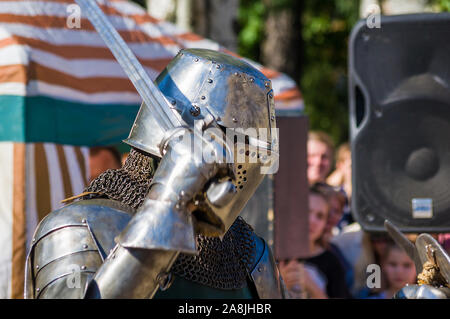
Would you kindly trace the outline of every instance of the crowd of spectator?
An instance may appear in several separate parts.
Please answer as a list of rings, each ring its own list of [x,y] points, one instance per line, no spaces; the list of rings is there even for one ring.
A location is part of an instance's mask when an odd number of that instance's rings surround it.
[[[351,176],[351,152],[349,143],[340,144],[336,152],[331,138],[325,132],[311,131],[308,136],[307,149],[307,174],[309,186],[309,257],[279,262],[280,271],[292,298],[391,298],[396,292],[407,284],[415,283],[416,273],[414,263],[403,250],[395,245],[388,235],[381,233],[366,233],[353,218],[351,212],[352,181]],[[369,265],[377,265],[381,271],[379,280],[375,284],[368,285]]]

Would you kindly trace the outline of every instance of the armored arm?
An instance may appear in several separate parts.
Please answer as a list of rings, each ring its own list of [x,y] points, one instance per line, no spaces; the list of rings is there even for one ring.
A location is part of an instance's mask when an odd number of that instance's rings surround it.
[[[205,161],[201,152],[195,152],[192,148],[199,147],[206,148],[213,152],[223,152],[219,136],[212,142],[206,141],[193,130],[182,128],[178,128],[168,135],[166,142],[162,143],[164,155],[150,185],[150,190],[144,203],[117,239],[117,245],[99,269],[90,283],[86,292],[85,298],[151,298],[155,293],[160,285],[164,285],[164,280],[172,265],[180,252],[195,254],[196,250],[194,222],[192,213],[196,206],[192,203],[194,196],[202,191],[206,183],[221,171],[228,168],[215,157],[210,163]],[[224,232],[225,226],[216,218],[210,222],[210,230],[216,223],[218,230]],[[202,232],[202,227],[195,226],[197,231]]]

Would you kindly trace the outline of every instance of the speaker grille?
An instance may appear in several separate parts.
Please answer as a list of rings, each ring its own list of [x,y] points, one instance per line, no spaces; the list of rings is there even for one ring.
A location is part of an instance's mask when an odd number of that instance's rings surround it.
[[[405,232],[450,232],[450,62],[450,14],[425,14],[387,17],[381,20],[381,29],[368,29],[362,22],[354,28],[350,46],[350,81],[351,99],[350,103],[352,143],[353,183],[352,209],[355,217],[366,231],[384,231],[383,220],[388,219]],[[419,214],[414,214],[412,199],[432,199],[432,217],[418,218]]]

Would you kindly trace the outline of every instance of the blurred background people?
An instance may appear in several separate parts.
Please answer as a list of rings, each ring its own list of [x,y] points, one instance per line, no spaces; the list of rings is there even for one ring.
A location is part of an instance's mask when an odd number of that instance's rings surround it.
[[[109,169],[117,169],[122,167],[122,157],[119,151],[115,147],[111,146],[105,147],[94,147],[90,149],[89,154],[90,176],[90,181],[91,181],[98,177],[100,174]]]
[[[354,230],[342,233],[336,236],[331,239],[331,245],[337,247],[342,254],[343,257],[351,267],[353,275],[352,283],[349,287],[351,293],[354,298],[366,298],[379,292],[386,288],[386,284],[384,276],[381,277],[381,288],[369,288],[367,285],[367,279],[368,275],[367,270],[370,264],[382,265],[386,250],[388,246],[394,243],[387,233],[371,233],[363,231],[361,228],[357,229],[354,226]]]
[[[340,221],[338,222],[337,227],[340,231],[345,227],[355,222],[351,213],[352,180],[351,161],[351,153],[350,144],[347,142],[340,145],[336,153],[336,159],[335,170],[328,176],[326,180],[327,184],[340,188],[345,194],[346,198],[346,203],[343,208],[343,214]]]
[[[354,222],[350,209],[351,183],[351,156],[349,143],[345,143],[340,146],[336,155],[336,169],[329,175],[333,166],[334,150],[334,145],[332,139],[327,133],[320,131],[310,131],[308,135],[307,148],[307,174],[308,182],[310,186],[316,183],[325,183],[340,188],[345,195],[345,203],[343,207],[343,211],[337,224],[337,230],[340,231],[344,227]],[[335,218],[333,213],[331,219]]]
[[[310,131],[308,135],[307,148],[307,176],[309,185],[319,182],[326,182],[326,178],[331,170],[333,162],[334,150],[334,146],[332,140],[330,136],[324,132],[320,131]]]
[[[324,232],[324,243],[327,249],[334,253],[341,263],[345,273],[345,280],[348,287],[353,286],[353,267],[347,260],[340,248],[331,242],[332,238],[340,233],[338,225],[343,215],[344,209],[347,203],[347,198],[343,192],[325,183],[316,183],[312,186],[327,198],[327,203],[329,207],[329,211],[327,221]]]
[[[327,299],[328,297],[326,293],[326,283],[322,280],[321,276],[316,267],[294,259],[287,261],[283,261],[279,264],[279,268],[286,286],[289,292],[291,299]]]
[[[331,237],[339,233],[337,226],[343,215],[344,206],[346,205],[347,199],[344,193],[333,187],[325,183],[314,183],[313,188],[318,190],[322,194],[326,197],[327,203],[329,207],[327,222],[325,227],[324,234],[327,243],[331,238]]]
[[[345,272],[339,258],[332,252],[328,249],[327,244],[326,228],[328,221],[330,207],[327,201],[326,195],[320,191],[319,187],[311,187],[309,194],[309,240],[310,254],[307,258],[291,261],[284,261],[279,264],[281,273],[286,283],[288,290],[293,291],[292,295],[296,295],[300,289],[306,293],[307,297],[312,299],[319,298],[351,298],[345,279]]]
[[[326,180],[327,184],[334,186],[343,188],[348,198],[350,199],[352,194],[351,165],[351,151],[350,146],[348,142],[347,142],[340,145],[337,150],[336,155],[336,159],[335,170],[328,176]]]
[[[402,248],[390,242],[384,249],[384,255],[382,259],[381,270],[385,278],[386,286],[380,293],[367,297],[370,299],[391,299],[400,289],[409,284],[415,284],[417,275],[414,263]]]

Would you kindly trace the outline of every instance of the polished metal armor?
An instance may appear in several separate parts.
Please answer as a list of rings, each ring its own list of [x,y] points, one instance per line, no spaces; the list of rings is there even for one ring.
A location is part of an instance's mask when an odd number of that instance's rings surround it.
[[[271,81],[260,72],[242,60],[217,51],[202,49],[185,49],[180,51],[157,78],[156,83],[163,94],[170,103],[170,107],[180,114],[185,125],[193,128],[196,121],[201,122],[214,120],[220,127],[248,129],[254,127],[257,131],[249,131],[251,137],[250,144],[277,151],[277,144],[276,136],[271,136],[271,131],[264,137],[256,135],[258,128],[267,129],[276,128],[275,111]],[[157,120],[150,111],[147,105],[143,104],[141,107],[129,137],[125,142],[132,146],[157,156],[161,156],[160,143],[166,133],[158,124]]]
[[[263,159],[269,157],[277,159],[278,142],[275,127],[272,89],[269,80],[258,71],[239,59],[214,51],[198,49],[181,50],[157,79],[159,88],[172,109],[178,116],[182,125],[163,132],[145,103],[141,108],[126,142],[136,149],[160,158],[158,166],[151,180],[146,196],[137,210],[122,203],[109,199],[92,199],[78,201],[48,215],[38,226],[27,262],[26,298],[152,298],[159,287],[166,286],[168,275],[180,253],[198,255],[196,236],[223,237],[235,222],[239,213],[264,177],[260,170],[265,164]],[[285,290],[269,248],[264,241],[255,239],[255,247],[247,256],[253,256],[253,261],[246,270],[255,285],[259,298],[283,298]],[[232,130],[231,139],[227,129]]]
[[[115,245],[114,237],[122,231],[136,211],[128,206],[117,201],[102,199],[79,201],[52,212],[41,221],[33,237],[30,252],[27,259],[26,266],[25,298],[83,298],[86,285],[97,271]]]
[[[76,202],[53,212],[44,218],[34,234],[33,241],[27,263],[25,298],[43,299],[48,298],[84,298],[87,285],[107,257],[115,260],[115,238],[126,226],[136,211],[132,208],[115,200],[103,199],[91,199]],[[245,259],[244,264],[248,274],[255,285],[259,298],[286,298],[286,291],[270,250],[265,241],[249,231],[242,241],[253,242],[249,251],[239,257]],[[210,269],[209,283],[201,282],[210,286],[224,285],[218,288],[229,289],[238,287],[232,286],[227,287],[228,283],[223,281],[223,277],[234,274],[223,274],[220,278],[214,278],[214,271]],[[181,271],[190,272],[195,278],[201,278],[196,271],[205,271],[192,264],[180,262],[178,267],[186,267]],[[165,272],[158,273],[153,273],[160,286],[167,287]],[[134,277],[131,286],[138,286],[142,278]],[[121,283],[120,274],[116,274],[116,282]],[[237,227],[236,234],[243,230]],[[189,280],[196,281],[192,278],[185,277]]]
[[[203,161],[201,166],[205,166],[204,159],[194,157],[203,155],[211,150],[215,155],[215,167],[205,167],[208,171],[210,184],[196,195],[197,209],[207,216],[202,226],[207,227],[210,235],[219,235],[224,233],[231,225],[263,179],[262,168],[278,162],[278,145],[273,94],[270,80],[257,70],[245,62],[229,55],[215,51],[203,49],[185,49],[180,51],[159,76],[156,81],[165,98],[171,102],[171,108],[177,111],[185,128],[176,128],[172,131],[163,131],[145,103],[141,107],[126,143],[136,148],[159,157],[173,150],[175,146],[170,148],[172,142],[178,149],[185,148],[180,152],[191,157],[185,161],[194,162]],[[166,170],[160,169],[162,175],[173,171],[174,163],[169,163]],[[184,143],[178,143],[178,138],[184,138]],[[200,167],[193,167],[196,175]],[[169,157],[179,156],[179,152]],[[155,185],[159,177],[155,177]],[[185,167],[183,173],[187,172]]]

